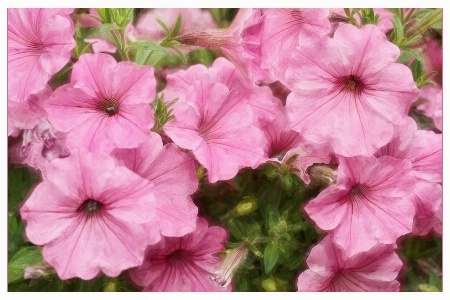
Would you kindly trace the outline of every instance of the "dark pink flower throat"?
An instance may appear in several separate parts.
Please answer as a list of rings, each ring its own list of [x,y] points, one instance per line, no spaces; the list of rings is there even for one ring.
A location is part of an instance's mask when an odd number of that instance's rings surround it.
[[[103,100],[98,104],[97,108],[108,115],[108,116],[112,116],[118,113],[119,111],[119,105],[117,101],[113,99],[109,98],[107,98]]]
[[[78,208],[77,212],[84,213],[86,216],[91,217],[92,217],[100,213],[101,209],[103,206],[104,205],[100,202],[96,200],[92,199],[88,199],[83,202],[83,204]]]

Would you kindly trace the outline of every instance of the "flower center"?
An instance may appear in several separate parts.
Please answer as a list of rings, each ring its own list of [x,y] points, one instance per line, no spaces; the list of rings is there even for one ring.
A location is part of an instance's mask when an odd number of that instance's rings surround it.
[[[96,200],[92,199],[88,199],[83,202],[83,203],[78,209],[77,211],[83,213],[89,217],[92,217],[98,214],[103,206],[104,205],[100,202]]]
[[[358,95],[362,93],[365,87],[364,83],[361,80],[358,76],[354,75],[350,75],[345,77],[341,79],[341,82],[342,90],[353,93],[358,94]]]
[[[172,252],[166,257],[166,261],[171,262],[177,262],[183,260],[188,256],[188,252],[182,249],[177,249]]]
[[[105,99],[99,103],[97,108],[105,113],[109,116],[112,116],[118,113],[119,111],[119,105],[117,101],[113,99],[109,98]]]
[[[363,184],[355,184],[352,188],[350,192],[350,198],[354,200],[356,199],[356,197],[364,196],[367,192],[367,186]]]

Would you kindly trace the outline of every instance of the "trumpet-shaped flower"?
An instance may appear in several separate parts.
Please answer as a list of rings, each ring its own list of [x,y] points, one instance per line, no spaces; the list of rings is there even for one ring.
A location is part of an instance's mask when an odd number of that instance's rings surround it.
[[[231,285],[226,288],[219,286],[209,278],[221,259],[214,255],[225,250],[223,245],[227,239],[227,233],[223,228],[216,226],[208,227],[208,222],[202,218],[198,218],[195,231],[182,237],[174,238],[164,238],[157,244],[148,247],[144,263],[137,268],[130,270],[129,274],[134,282],[143,287],[144,291],[165,292],[208,292],[231,291]]]
[[[35,94],[45,88],[51,77],[65,66],[69,61],[71,57],[71,51],[75,47],[74,32],[74,25],[69,15],[74,9],[66,9],[30,8],[26,9],[20,8],[8,8],[8,101],[22,102],[26,101],[31,94]]]
[[[187,89],[185,101],[178,101],[173,108],[174,119],[165,124],[164,131],[178,146],[192,151],[196,158],[208,171],[208,178],[211,183],[221,180],[227,180],[233,178],[242,167],[252,167],[258,163],[263,156],[261,131],[253,125],[253,113],[245,94],[232,90],[222,83],[211,83],[205,80],[201,80]]]
[[[309,268],[300,274],[297,281],[298,292],[390,292],[399,291],[400,284],[396,279],[403,264],[399,257],[394,251],[394,245],[389,245],[377,244],[368,250],[349,257],[345,253],[338,245],[334,244],[331,237],[327,236],[317,245],[313,247],[306,261]]]
[[[410,161],[397,159],[385,156],[379,158],[371,157],[341,158],[337,173],[336,184],[330,186],[322,192],[305,206],[305,210],[318,227],[330,233],[334,241],[346,251],[349,256],[368,250],[378,243],[387,244],[395,243],[398,237],[411,232],[415,210],[414,204],[409,197],[414,187],[414,177]]]
[[[155,217],[153,187],[151,183],[122,166],[118,166],[114,159],[109,156],[90,153],[83,149],[73,150],[69,158],[54,160],[43,169],[44,181],[37,186],[21,208],[20,213],[26,224],[26,236],[34,244],[43,246],[43,257],[56,271],[61,280],[77,277],[87,280],[92,279],[101,271],[108,276],[116,277],[124,270],[142,264],[145,250],[148,244],[158,242],[160,238],[149,241],[143,226],[144,223],[153,222],[157,225],[159,221]]]
[[[113,150],[112,155],[122,164],[134,172],[150,181],[154,186],[152,191],[156,199],[156,209],[158,212],[157,216],[160,220],[159,225],[161,232],[164,236],[173,236],[177,237],[192,232],[195,228],[197,216],[197,208],[192,201],[190,195],[194,193],[197,189],[198,183],[196,176],[196,171],[193,157],[183,152],[175,145],[171,143],[163,146],[161,138],[156,134],[152,134],[148,141],[143,143],[134,149],[117,149]],[[155,228],[155,224],[148,224],[153,228],[147,228],[147,232],[151,232]]]
[[[105,54],[83,54],[73,68],[71,82],[55,90],[48,100],[46,107],[49,120],[57,130],[67,133],[67,143],[70,148],[83,147],[93,151],[101,150],[109,152],[116,147],[123,148],[134,148],[148,139],[148,133],[154,124],[153,115],[149,104],[154,100],[155,94],[156,81],[151,67],[142,67],[130,62],[116,62],[112,56]]]
[[[418,97],[418,92],[409,67],[395,62],[400,54],[399,48],[387,40],[386,36],[373,25],[366,25],[359,29],[351,25],[342,25],[336,31],[332,39],[327,36],[316,42],[297,47],[293,54],[291,62],[286,72],[286,86],[293,91],[287,98],[286,108],[292,123],[292,128],[302,134],[305,139],[318,143],[330,141],[336,153],[347,157],[372,155],[381,147],[388,143],[393,135],[393,124],[401,124],[406,117],[410,106]]]

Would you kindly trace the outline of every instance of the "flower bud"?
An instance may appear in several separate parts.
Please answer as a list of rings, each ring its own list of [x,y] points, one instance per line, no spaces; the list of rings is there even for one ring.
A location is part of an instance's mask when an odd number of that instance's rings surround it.
[[[288,282],[287,282],[276,277],[272,275],[270,275],[270,277],[266,279],[261,282],[261,286],[265,291],[270,292],[282,292],[287,291],[288,286]]]
[[[250,214],[258,208],[258,203],[257,199],[253,196],[245,196],[242,201],[239,202],[235,208],[236,211],[239,216],[242,216]]]
[[[44,277],[50,274],[51,270],[50,266],[44,262],[43,262],[33,266],[31,266],[25,267],[24,272],[24,279],[39,279],[39,278],[44,276]]]
[[[308,172],[312,179],[321,184],[323,184],[327,186],[336,182],[336,170],[331,167],[327,165],[321,164],[315,164],[310,167],[309,166]]]
[[[436,287],[432,285],[426,284],[419,284],[419,286],[418,287],[421,292],[439,292],[439,289]]]
[[[115,292],[117,291],[117,287],[116,280],[111,280],[107,281],[104,287],[104,292]]]
[[[204,177],[205,173],[205,168],[202,167],[202,166],[198,166],[200,167],[196,170],[196,175],[198,180],[200,180]]]
[[[213,275],[209,278],[218,284],[218,286],[225,287],[229,285],[234,275],[238,269],[242,266],[246,259],[248,254],[248,246],[242,244],[236,248],[232,250],[228,253],[220,264],[217,270],[213,272]]]
[[[276,281],[271,278],[267,278],[261,282],[261,285],[264,290],[268,292],[276,292],[277,290]]]

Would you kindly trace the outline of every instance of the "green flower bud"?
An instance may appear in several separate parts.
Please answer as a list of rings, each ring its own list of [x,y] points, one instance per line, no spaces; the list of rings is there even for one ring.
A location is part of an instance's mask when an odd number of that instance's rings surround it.
[[[270,292],[276,292],[277,290],[277,288],[276,281],[271,278],[267,278],[261,282],[261,286],[265,291]]]
[[[237,215],[242,216],[250,214],[258,208],[258,202],[256,198],[252,196],[245,196],[242,201],[239,202],[235,208]]]
[[[419,284],[419,286],[418,287],[421,292],[439,292],[438,288],[432,285],[426,284]]]

